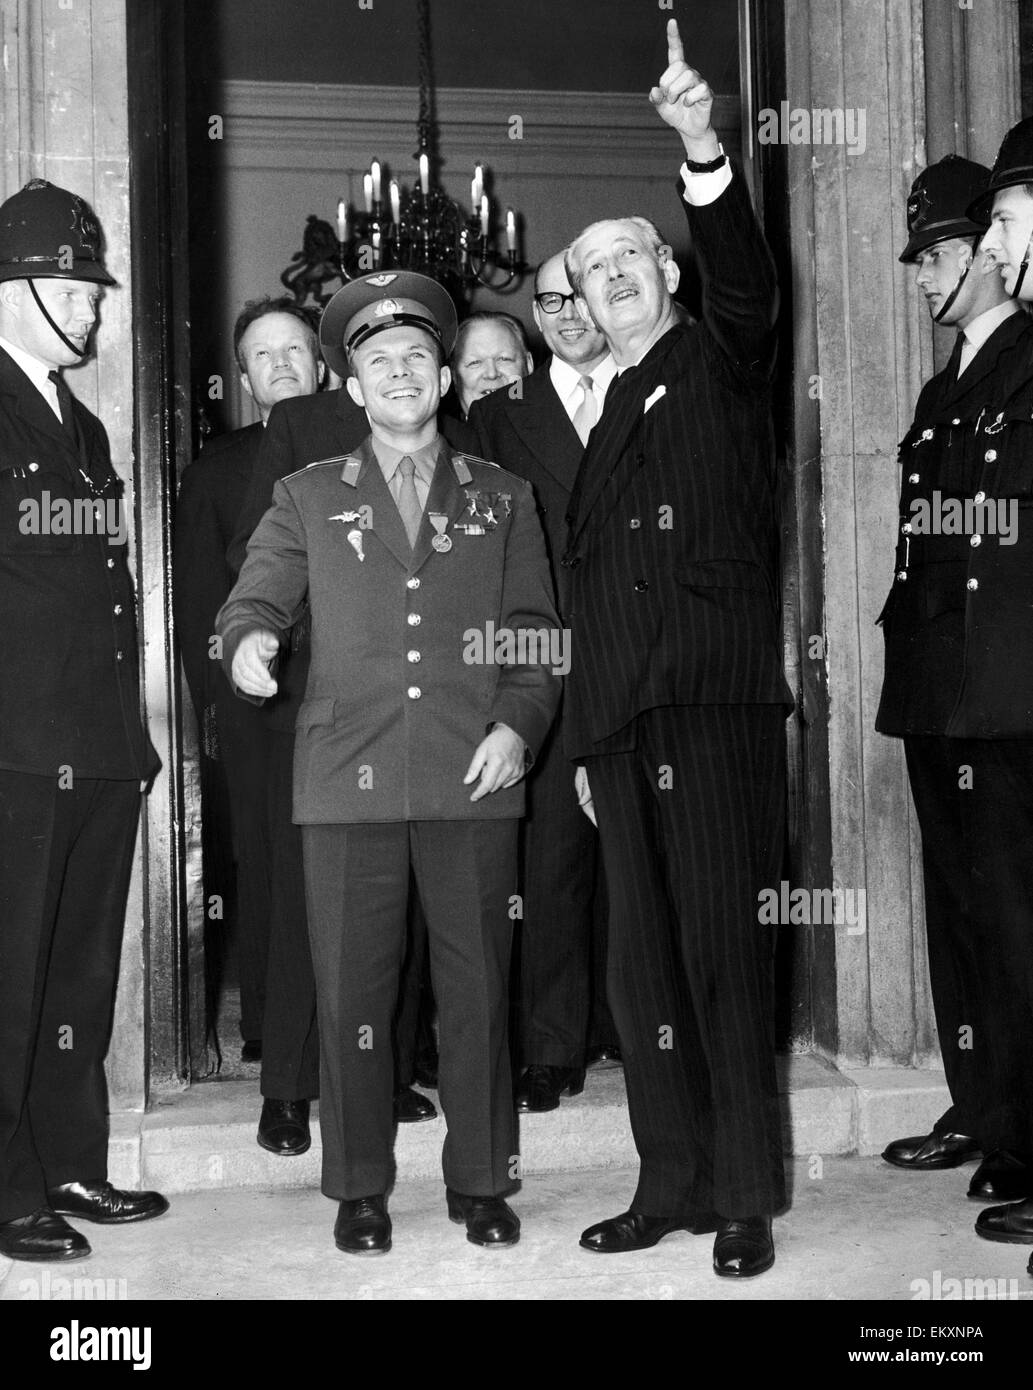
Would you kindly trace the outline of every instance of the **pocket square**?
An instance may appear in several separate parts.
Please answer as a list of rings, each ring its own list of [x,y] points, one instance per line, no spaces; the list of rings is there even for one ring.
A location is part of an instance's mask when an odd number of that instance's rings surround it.
[[[666,393],[666,385],[661,385],[645,400],[643,414],[647,413],[655,403],[663,397]]]

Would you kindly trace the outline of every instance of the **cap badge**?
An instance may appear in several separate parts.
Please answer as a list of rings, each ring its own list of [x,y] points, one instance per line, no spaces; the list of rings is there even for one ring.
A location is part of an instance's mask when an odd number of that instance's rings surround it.
[[[395,300],[388,298],[377,303],[374,309],[374,317],[382,317],[401,312],[401,305]]]

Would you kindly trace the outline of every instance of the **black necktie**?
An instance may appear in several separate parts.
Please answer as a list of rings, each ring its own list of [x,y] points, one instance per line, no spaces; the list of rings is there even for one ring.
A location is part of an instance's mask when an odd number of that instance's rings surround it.
[[[955,343],[945,371],[945,381],[951,387],[958,379],[962,352],[966,342],[966,336],[964,330],[958,330]]]
[[[48,373],[48,379],[55,385],[63,428],[73,444],[79,457],[81,468],[86,471],[87,460],[83,437],[75,417],[71,392],[60,373],[55,370]]]

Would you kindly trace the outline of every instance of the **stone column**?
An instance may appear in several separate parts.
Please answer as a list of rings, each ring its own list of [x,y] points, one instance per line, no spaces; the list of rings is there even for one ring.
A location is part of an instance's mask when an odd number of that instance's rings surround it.
[[[810,439],[820,459],[823,530],[800,544],[824,547],[826,665],[829,699],[828,746],[833,881],[839,886],[867,891],[867,931],[853,936],[836,927],[834,952],[815,951],[815,997],[827,1001],[814,1042],[833,1059],[848,1065],[937,1065],[938,1051],[929,997],[923,921],[920,850],[900,744],[873,731],[883,669],[883,637],[874,624],[890,586],[897,515],[897,444],[909,424],[921,383],[934,371],[934,331],[915,290],[913,271],[899,264],[909,186],[920,167],[952,150],[990,161],[1006,127],[1018,117],[1017,7],[974,0],[970,7],[936,0],[786,0],[786,92],[789,108],[840,108],[864,118],[865,141],[852,152],[843,144],[799,143],[788,147],[790,232],[796,341],[794,407],[798,438]],[[797,470],[815,461],[797,457]]]

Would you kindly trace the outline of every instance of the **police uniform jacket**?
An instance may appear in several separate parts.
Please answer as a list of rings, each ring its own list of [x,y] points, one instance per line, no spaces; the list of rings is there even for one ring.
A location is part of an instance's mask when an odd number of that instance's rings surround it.
[[[462,780],[474,751],[494,722],[506,723],[524,739],[533,755],[544,739],[556,706],[560,683],[548,664],[496,664],[486,624],[511,631],[557,627],[543,539],[528,483],[481,460],[454,452],[442,441],[417,543],[411,551],[398,509],[368,440],[355,453],[322,460],[275,484],[273,505],[254,532],[237,585],[217,618],[228,673],[241,638],[256,627],[285,635],[308,597],[311,623],[311,664],[305,696],[297,716],[294,777],[294,819],[298,824],[515,817],[523,812],[523,783],[473,802]],[[451,549],[436,552],[431,513],[443,518]]]
[[[876,728],[883,733],[988,738],[1033,736],[1033,323],[1022,311],[1007,318],[984,343],[960,378],[940,372],[922,388],[913,425],[899,446],[902,477],[894,581],[881,617],[886,647],[885,676]],[[924,534],[915,501],[925,501],[931,518],[944,517],[943,506],[950,499],[990,504],[996,518],[999,502],[1015,504],[1006,519],[1015,523],[1014,543],[1007,544],[986,525],[957,534]]]
[[[0,626],[5,654],[0,664],[0,768],[52,777],[65,765],[79,778],[144,779],[161,765],[141,722],[134,596],[125,547],[101,530],[90,534],[32,532],[20,525],[35,513],[43,520],[58,518],[53,504],[83,502],[93,497],[83,467],[104,499],[121,497],[122,485],[112,468],[104,426],[74,398],[73,406],[83,445],[83,455],[41,394],[10,356],[0,349]]]

